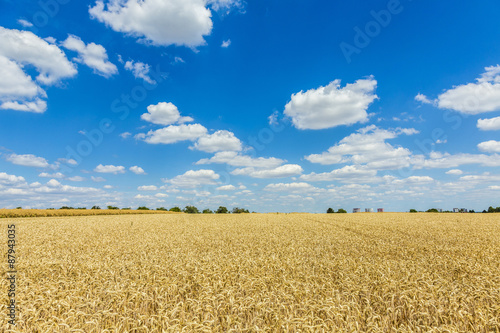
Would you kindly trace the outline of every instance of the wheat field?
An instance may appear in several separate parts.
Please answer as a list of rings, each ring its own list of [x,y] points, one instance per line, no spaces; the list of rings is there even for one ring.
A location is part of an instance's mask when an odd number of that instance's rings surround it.
[[[500,332],[500,214],[420,214],[384,213],[380,214],[279,214],[199,215],[177,214],[61,217],[1,219],[0,224],[7,240],[7,224],[15,223],[17,232],[17,289],[18,315],[16,328],[8,325],[6,291],[1,294],[0,318],[5,332]],[[7,289],[7,282],[2,278],[2,291]]]

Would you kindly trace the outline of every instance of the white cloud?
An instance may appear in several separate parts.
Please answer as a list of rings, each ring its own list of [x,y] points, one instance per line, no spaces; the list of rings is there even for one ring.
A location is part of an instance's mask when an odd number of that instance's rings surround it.
[[[83,177],[79,176],[75,176],[73,177],[66,178],[70,181],[77,182],[79,182],[87,180]]]
[[[451,175],[462,175],[463,173],[463,171],[458,169],[454,169],[447,171],[446,174]]]
[[[18,155],[14,153],[8,156],[7,156],[6,160],[14,164],[24,166],[33,167],[46,168],[50,166],[46,159],[41,157],[38,157],[34,155],[30,154]]]
[[[215,154],[212,158],[208,159],[202,159],[195,163],[199,165],[204,164],[210,164],[214,163],[219,164],[226,164],[237,167],[243,167],[266,168],[274,168],[279,166],[287,161],[273,157],[269,158],[265,158],[261,157],[257,158],[252,158],[251,156],[241,155],[239,153],[230,151],[232,152],[219,152]]]
[[[216,190],[223,191],[233,191],[237,189],[235,186],[231,185],[226,185],[218,187],[217,186]]]
[[[125,167],[123,166],[105,165],[99,164],[94,170],[94,172],[103,173],[112,173],[114,174],[125,173]]]
[[[0,69],[0,104],[0,109],[9,109],[19,111],[42,113],[47,110],[47,103],[43,99],[47,97],[45,91],[35,83],[29,75],[23,71],[24,65],[33,65],[38,73],[36,79],[39,83],[47,85],[58,83],[63,79],[75,76],[77,72],[74,65],[69,61],[61,50],[55,45],[50,44],[29,31],[11,30],[0,27]]]
[[[152,79],[149,75],[150,69],[151,69],[150,65],[146,64],[142,62],[131,60],[133,61],[127,61],[124,66],[125,69],[133,73],[133,74],[135,78],[139,78],[152,85],[156,85],[156,81]]]
[[[494,117],[496,118],[484,119],[478,119],[477,124],[477,128],[484,131],[499,130],[500,130],[500,117]]]
[[[482,74],[480,78],[476,79],[476,83],[469,83],[464,85],[460,85],[446,91],[442,94],[438,96],[438,107],[444,109],[452,109],[467,114],[475,115],[485,112],[500,111],[500,65],[485,68],[486,72]]]
[[[394,184],[414,184],[425,183],[429,183],[434,181],[434,179],[428,176],[413,176],[403,179],[398,179],[393,181]]]
[[[143,170],[144,169],[138,166],[133,166],[129,168],[130,171],[138,175],[144,175],[147,173]]]
[[[56,178],[60,179],[65,177],[65,175],[59,172],[52,174],[47,173],[43,172],[44,173],[40,173],[38,176],[42,178]]]
[[[72,159],[59,158],[58,161],[58,162],[67,164],[72,165],[78,165],[78,162],[76,160]]]
[[[478,144],[478,149],[483,152],[494,153],[500,153],[500,141],[491,140],[489,141],[483,142]]]
[[[10,175],[4,172],[0,172],[0,184],[7,185],[18,185],[23,184],[25,183],[25,179],[21,176]]]
[[[207,170],[203,169],[198,171],[190,170],[182,175],[179,175],[171,179],[164,179],[164,182],[169,183],[175,186],[182,187],[195,187],[201,185],[217,185],[217,180],[221,177],[212,170]]]
[[[231,44],[231,40],[229,39],[224,41],[223,41],[221,45],[222,48],[228,48]]]
[[[101,177],[97,177],[91,176],[91,180],[95,182],[103,182],[107,181],[105,179]]]
[[[11,30],[0,27],[0,54],[1,55],[20,64],[30,64],[34,66],[39,73],[36,80],[44,84],[53,84],[64,78],[73,77],[77,72],[73,64],[69,62],[62,51],[56,46],[48,43],[31,32],[27,31]]]
[[[45,112],[47,107],[46,102],[40,99],[46,97],[45,91],[36,84],[31,78],[31,77],[24,73],[20,65],[15,62],[10,60],[5,57],[0,55],[0,77],[3,77],[0,81],[0,108],[13,110],[40,113]]]
[[[158,190],[157,186],[151,185],[146,185],[144,186],[139,186],[137,189],[137,190],[142,191],[156,191]]]
[[[363,128],[341,140],[338,144],[329,148],[328,151],[321,154],[314,154],[304,157],[309,161],[313,163],[318,163],[323,165],[327,165],[351,162],[358,164],[366,164],[367,167],[374,169],[396,169],[410,166],[411,157],[411,153],[408,149],[400,147],[395,147],[385,141],[395,138],[402,134],[410,135],[418,133],[415,129],[402,129],[388,130],[380,129],[374,125],[367,127]]]
[[[140,139],[150,144],[168,144],[175,143],[181,141],[189,140],[193,141],[203,136],[207,133],[207,129],[199,124],[194,124],[186,125],[182,125],[176,126],[173,125],[153,131],[153,129],[146,134],[139,134],[135,136],[138,139]]]
[[[125,139],[126,139],[132,135],[130,132],[125,132],[118,135],[122,138]]]
[[[101,45],[93,43],[86,44],[78,37],[70,34],[67,39],[62,44],[64,48],[78,52],[78,57],[73,59],[74,61],[85,64],[87,66],[93,69],[95,73],[104,77],[108,78],[119,72],[116,66],[108,60],[108,56],[105,48]]]
[[[313,173],[301,176],[300,179],[306,181],[319,182],[332,181],[351,182],[355,182],[364,183],[379,181],[376,177],[377,171],[364,167],[352,165],[344,167],[340,169],[336,169],[329,172],[317,174],[313,172]]]
[[[161,193],[157,193],[156,195],[155,193],[155,197],[161,198],[165,198],[169,196],[166,194]]]
[[[242,175],[249,176],[255,178],[282,178],[300,175],[303,171],[302,167],[298,165],[294,164],[287,164],[271,169],[257,170],[253,167],[249,167],[240,169],[236,169],[231,172],[231,174],[236,175]]]
[[[194,119],[190,117],[181,117],[180,113],[177,107],[173,104],[169,102],[162,102],[155,105],[150,105],[147,107],[148,113],[141,114],[141,119],[149,122],[154,124],[163,125],[182,124],[186,122],[192,122]]]
[[[500,190],[500,186],[494,185],[492,186],[487,187],[492,190]]]
[[[378,97],[374,93],[376,88],[377,82],[372,76],[366,79],[361,79],[352,84],[348,84],[344,87],[340,89],[340,80],[336,80],[325,86],[291,95],[291,100],[285,107],[284,114],[292,118],[293,125],[299,129],[323,129],[330,128],[342,125],[349,125],[360,122],[365,122],[369,119],[366,111],[371,103]]]
[[[415,100],[420,102],[424,104],[433,104],[437,103],[435,101],[431,101],[428,97],[420,93],[415,96]]]
[[[412,164],[416,169],[421,168],[454,168],[468,164],[478,164],[483,166],[492,167],[500,166],[500,155],[496,154],[492,155],[476,154],[467,154],[463,153],[452,155],[447,153],[443,154],[434,152],[430,154],[430,158],[426,159],[421,155],[417,155],[412,158]]]
[[[217,11],[222,10],[229,11],[233,8],[243,8],[243,1],[241,0],[208,0],[207,3],[211,6],[213,10]]]
[[[150,43],[154,45],[185,45],[189,47],[194,47],[205,44],[204,36],[210,35],[212,28],[211,11],[205,7],[206,0],[125,0],[121,1],[113,0],[104,5],[103,1],[97,1],[94,7],[88,9],[91,17],[104,23],[116,31],[136,37],[142,42]]]
[[[24,19],[18,19],[17,22],[24,27],[28,28],[29,27],[33,27],[33,24],[30,22]]]
[[[224,130],[220,130],[210,135],[206,135],[199,138],[197,142],[190,148],[210,153],[213,153],[221,151],[242,151],[242,144],[240,140],[231,132]]]
[[[307,183],[303,182],[296,182],[294,183],[287,183],[269,184],[263,189],[266,191],[275,191],[298,192],[309,191],[313,189],[315,189],[315,187]]]
[[[112,189],[115,188],[111,185],[104,185],[103,188],[106,189]]]

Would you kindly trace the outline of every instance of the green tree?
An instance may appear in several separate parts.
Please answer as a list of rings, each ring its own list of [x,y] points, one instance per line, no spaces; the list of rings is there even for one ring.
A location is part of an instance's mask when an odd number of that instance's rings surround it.
[[[160,207],[155,209],[158,211],[169,211],[167,209],[163,207]]]
[[[168,211],[175,212],[182,212],[182,210],[178,207],[177,206],[170,208],[170,210]]]
[[[140,208],[139,206],[137,210],[150,210],[150,209],[144,206],[141,206]]]
[[[94,206],[90,209],[95,210],[99,210],[102,209],[98,206]]]
[[[417,213],[417,210],[414,209],[410,209],[410,213]]]
[[[346,213],[348,212],[344,209],[340,208],[341,209],[338,209],[337,213]]]
[[[235,214],[245,213],[249,213],[249,211],[247,209],[235,207],[234,209],[233,207],[232,213]]]
[[[110,210],[117,210],[120,208],[113,206],[107,206],[107,209]]]
[[[68,210],[75,209],[73,207],[63,206],[59,209],[64,209]]]
[[[331,214],[331,213],[335,213],[335,212],[332,208],[328,208],[326,212],[326,213]]]
[[[214,214],[212,213],[214,212],[209,209],[204,209],[203,212],[203,214]]]
[[[429,209],[425,212],[434,213],[438,213],[439,212],[436,208],[432,208],[430,209]]]
[[[218,214],[226,214],[228,213],[228,209],[227,208],[223,206],[219,206],[219,207],[216,212]]]
[[[198,209],[194,206],[186,206],[184,210],[183,209],[184,213],[192,214],[196,214],[200,213]]]

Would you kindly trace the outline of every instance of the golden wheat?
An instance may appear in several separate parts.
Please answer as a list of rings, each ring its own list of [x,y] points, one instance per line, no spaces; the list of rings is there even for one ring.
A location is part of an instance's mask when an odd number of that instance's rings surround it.
[[[15,223],[18,234],[18,304],[17,332],[258,332],[500,332],[500,218],[498,214],[384,214],[313,214],[169,215],[84,216],[80,217],[2,219],[0,223],[6,236],[6,224]],[[7,297],[5,291],[0,313],[4,329],[9,329],[6,307]],[[6,290],[6,280],[2,279],[2,290]]]
[[[31,217],[46,217],[69,216],[78,216],[101,215],[114,215],[137,214],[177,214],[176,212],[172,212],[152,210],[122,210],[118,209],[104,210],[93,209],[89,210],[77,209],[59,209],[55,210],[31,209],[0,209],[0,218],[8,218]]]

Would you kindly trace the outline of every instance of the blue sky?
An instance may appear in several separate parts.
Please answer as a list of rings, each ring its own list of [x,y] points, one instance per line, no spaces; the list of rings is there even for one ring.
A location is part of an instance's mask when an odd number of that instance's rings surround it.
[[[327,208],[382,207],[389,211],[462,207],[481,210],[500,201],[500,26],[497,18],[500,6],[499,2],[413,1],[252,1],[227,0],[17,1],[0,0],[0,207],[58,208],[64,205],[76,206],[163,207],[194,205],[199,208],[244,207],[257,212],[324,212]]]

